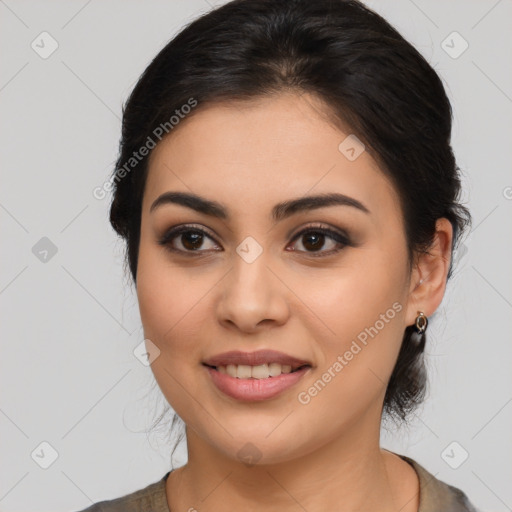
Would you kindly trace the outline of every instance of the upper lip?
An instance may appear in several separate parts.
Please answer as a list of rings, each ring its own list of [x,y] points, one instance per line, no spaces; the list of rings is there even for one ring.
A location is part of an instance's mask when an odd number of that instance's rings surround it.
[[[258,366],[267,363],[279,363],[283,365],[290,365],[293,370],[305,365],[312,366],[309,361],[300,359],[274,350],[261,350],[252,352],[231,351],[218,354],[203,361],[204,364],[211,366],[225,366],[229,364],[238,365]]]

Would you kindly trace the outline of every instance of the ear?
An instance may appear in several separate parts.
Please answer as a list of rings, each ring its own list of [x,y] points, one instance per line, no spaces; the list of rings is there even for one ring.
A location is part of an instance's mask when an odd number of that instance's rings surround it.
[[[436,221],[436,231],[433,242],[427,253],[420,253],[416,255],[415,262],[412,270],[406,316],[407,325],[414,325],[419,310],[429,317],[436,311],[442,300],[445,292],[447,276],[450,264],[453,229],[449,219],[441,218]]]

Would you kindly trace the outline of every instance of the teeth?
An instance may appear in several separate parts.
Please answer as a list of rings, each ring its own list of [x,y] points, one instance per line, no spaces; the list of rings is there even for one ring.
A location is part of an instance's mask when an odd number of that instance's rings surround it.
[[[230,364],[226,366],[226,373],[230,376],[236,378],[237,376],[237,366]],[[217,369],[221,368],[222,367],[218,366]]]
[[[291,365],[282,365],[279,363],[272,363],[268,364],[264,364],[256,366],[244,365],[236,365],[230,364],[226,366],[217,366],[217,371],[228,375],[235,378],[247,379],[249,378],[262,379],[279,376],[283,373],[286,374],[291,373],[292,369]]]
[[[281,374],[282,366],[281,364],[277,363],[271,363],[269,366],[269,373],[272,378]]]
[[[245,379],[250,378],[251,378],[252,375],[251,366],[245,365],[238,365],[237,368],[236,374],[237,378]]]
[[[253,368],[249,367],[247,368],[251,369],[251,377],[258,379],[264,379],[269,377],[269,367],[266,363],[262,365],[251,367]]]

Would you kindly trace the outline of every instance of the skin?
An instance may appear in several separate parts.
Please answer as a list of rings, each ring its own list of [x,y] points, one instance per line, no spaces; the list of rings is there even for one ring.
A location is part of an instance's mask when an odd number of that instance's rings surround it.
[[[449,266],[452,229],[447,219],[438,219],[434,243],[428,255],[419,255],[409,273],[403,218],[396,191],[366,150],[351,162],[337,148],[348,134],[328,121],[322,104],[311,95],[283,94],[238,104],[201,105],[156,146],[151,155],[143,199],[137,281],[137,291],[144,335],[162,351],[151,366],[162,393],[187,426],[188,464],[172,472],[165,485],[170,510],[219,511],[229,502],[230,510],[333,511],[373,510],[410,512],[418,510],[419,479],[411,466],[397,456],[380,448],[379,440],[382,409],[386,385],[393,370],[405,328],[413,324],[419,310],[429,318],[442,301]],[[228,350],[252,351],[270,348],[310,361],[313,366],[297,385],[274,398],[260,402],[242,402],[226,396],[215,387],[201,361]],[[298,402],[297,393],[309,389],[366,328],[373,325],[396,302],[402,308],[307,405]],[[369,215],[352,207],[336,205],[298,213],[276,223],[270,217],[272,206],[284,200],[334,191],[356,198],[370,210]],[[181,205],[167,204],[149,212],[154,199],[168,191],[190,192],[223,204],[231,215],[226,219],[216,219]],[[206,230],[199,257],[190,256],[190,240],[179,235],[169,243],[184,253],[173,253],[158,243],[167,230],[182,223]],[[356,246],[343,246],[326,236],[316,252],[306,235],[294,240],[292,236],[314,223],[347,233]],[[264,251],[253,263],[247,263],[235,250],[248,235],[254,238]],[[250,441],[261,457],[254,466],[245,464],[236,454]]]

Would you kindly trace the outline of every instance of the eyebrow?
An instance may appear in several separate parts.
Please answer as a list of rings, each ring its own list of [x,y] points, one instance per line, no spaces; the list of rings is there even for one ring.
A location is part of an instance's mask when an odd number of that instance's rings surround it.
[[[272,219],[277,222],[289,217],[297,213],[321,208],[331,206],[349,206],[368,214],[372,212],[362,203],[354,198],[340,193],[330,193],[311,196],[307,196],[282,202],[275,205],[272,210]],[[168,204],[177,204],[194,210],[200,213],[213,217],[223,219],[230,219],[229,210],[222,204],[191,193],[169,191],[159,196],[152,204],[150,208],[150,213],[162,206]]]

